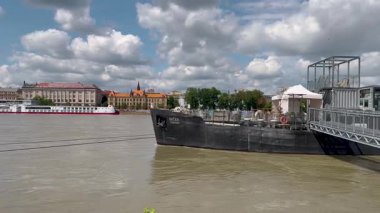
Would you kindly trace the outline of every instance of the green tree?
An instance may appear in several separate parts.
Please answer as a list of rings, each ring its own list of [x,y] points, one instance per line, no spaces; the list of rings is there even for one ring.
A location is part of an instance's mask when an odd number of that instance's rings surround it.
[[[179,106],[178,100],[176,100],[173,96],[169,96],[169,98],[167,100],[167,107],[170,109],[172,109],[178,106]]]
[[[218,98],[218,105],[219,109],[230,109],[231,101],[230,95],[226,93],[222,93]]]
[[[238,91],[237,93],[231,94],[231,104],[230,108],[231,110],[236,109],[240,109],[240,110],[244,109],[245,92],[243,91]]]
[[[264,104],[264,109],[271,110],[272,108],[272,102],[266,102],[265,106]]]
[[[249,110],[255,109],[262,108],[265,106],[265,102],[266,102],[262,92],[259,90],[254,90],[250,91],[245,91],[244,100],[244,109]]]
[[[190,108],[193,109],[197,109],[199,106],[199,96],[198,89],[194,88],[188,88],[185,95],[185,99],[188,104],[190,104]]]
[[[208,96],[210,97],[209,100],[210,100],[208,104],[208,108],[211,109],[215,109],[217,105],[219,97],[220,93],[221,94],[220,90],[219,90],[214,87],[210,88],[212,89],[208,89]]]
[[[144,102],[142,105],[143,110],[144,109],[148,109],[148,103]]]
[[[127,104],[126,103],[122,103],[121,105],[121,109],[126,109],[127,108]]]
[[[204,88],[200,89],[194,88],[188,88],[185,97],[186,102],[189,103],[192,109],[201,107],[203,109],[215,109],[217,106],[221,109],[227,109],[231,110],[236,109],[245,110],[260,109],[265,107],[267,103],[262,91],[258,90],[244,90],[236,91],[232,94],[222,93],[214,87],[210,88]],[[169,106],[169,99],[168,104]]]
[[[220,91],[213,87],[211,88],[203,88],[198,90],[198,95],[200,104],[203,110],[204,109],[215,109],[218,102],[218,96],[220,95]]]
[[[36,96],[32,99],[36,101],[38,105],[44,105],[48,106],[55,105],[53,101],[51,99],[47,99],[43,97],[36,95],[38,96]]]
[[[307,100],[305,99],[301,99],[300,102],[300,108],[302,112],[307,112]]]

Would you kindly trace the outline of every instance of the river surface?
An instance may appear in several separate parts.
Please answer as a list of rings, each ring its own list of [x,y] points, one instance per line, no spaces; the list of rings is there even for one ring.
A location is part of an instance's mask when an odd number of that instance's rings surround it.
[[[380,212],[380,156],[360,157],[350,156],[340,157],[308,155],[267,154],[220,151],[156,145],[150,117],[142,115],[96,116],[44,115],[0,115],[0,213],[65,213],[69,212],[92,213],[143,213],[145,208],[155,208],[156,213],[267,212]]]

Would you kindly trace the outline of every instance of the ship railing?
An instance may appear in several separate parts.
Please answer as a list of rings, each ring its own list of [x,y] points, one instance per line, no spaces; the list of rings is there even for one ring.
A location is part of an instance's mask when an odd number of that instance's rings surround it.
[[[371,136],[376,138],[380,138],[380,112],[369,111],[354,109],[341,109],[335,108],[321,109],[309,108],[308,119],[309,124],[331,129],[342,130],[347,133],[358,134],[365,136]]]
[[[200,117],[209,124],[217,124],[215,125],[224,124],[236,124],[246,126],[252,126],[265,127],[278,128],[301,129],[306,129],[307,125],[307,117],[305,113],[292,113],[282,114],[273,112],[267,109],[258,109],[256,110],[245,111],[243,110],[236,111],[222,110],[191,110],[181,113],[185,113],[192,116],[196,116]],[[280,118],[284,116],[286,117],[286,123],[280,123]]]

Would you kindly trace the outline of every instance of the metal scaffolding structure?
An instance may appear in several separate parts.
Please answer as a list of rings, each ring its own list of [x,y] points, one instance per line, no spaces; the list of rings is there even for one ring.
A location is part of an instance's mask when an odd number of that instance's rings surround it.
[[[353,88],[360,88],[360,57],[356,56],[332,56],[309,65],[307,69],[307,89],[312,91],[317,92],[324,88],[344,87]],[[355,64],[357,71],[357,75],[353,74],[351,70],[352,68],[352,63],[356,63]],[[314,71],[314,77],[310,76],[310,70]],[[342,75],[345,67],[346,65],[346,76]],[[356,76],[357,83],[355,83],[355,78]]]

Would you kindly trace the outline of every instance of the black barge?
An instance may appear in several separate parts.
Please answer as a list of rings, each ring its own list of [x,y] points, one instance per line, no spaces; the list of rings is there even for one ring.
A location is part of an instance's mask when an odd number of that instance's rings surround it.
[[[204,121],[201,117],[184,114],[167,110],[157,110],[150,110],[157,143],[161,145],[168,145],[194,147],[203,148],[224,150],[254,152],[271,153],[312,154],[343,155],[380,155],[380,149],[321,133],[315,132],[305,129],[296,129],[292,130],[285,128],[277,128],[254,126],[247,125],[246,123],[235,124],[209,123]]]
[[[167,110],[151,110],[151,114],[157,143],[163,145],[172,145],[238,151],[274,153],[346,155],[380,155],[380,86],[374,86],[360,87],[360,58],[356,56],[332,56],[309,65],[307,69],[307,90],[301,85],[296,85],[277,95],[272,97],[272,103],[271,118],[265,120],[252,115],[248,119],[240,117],[231,121],[229,113],[227,120],[224,111],[222,119],[216,120],[214,115],[210,117],[192,114],[187,110],[183,112],[175,112]],[[306,116],[300,109],[300,100],[307,100],[308,112]]]

